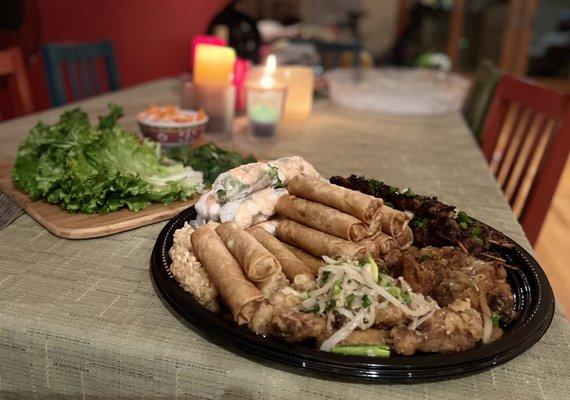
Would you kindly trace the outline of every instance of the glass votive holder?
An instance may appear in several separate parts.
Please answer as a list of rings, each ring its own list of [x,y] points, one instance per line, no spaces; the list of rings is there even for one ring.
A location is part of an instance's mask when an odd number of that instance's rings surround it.
[[[233,85],[223,86],[211,86],[197,85],[189,81],[184,81],[182,91],[182,107],[188,109],[203,109],[209,118],[208,125],[206,129],[208,133],[212,133],[218,135],[231,136],[233,123],[235,112],[236,90]]]
[[[283,86],[278,86],[267,88],[252,85],[248,85],[246,91],[246,98],[247,114],[250,126],[250,134],[252,138],[269,139],[275,137],[282,114],[285,102],[286,94],[286,88]]]
[[[310,116],[312,109],[314,90],[314,71],[312,67],[302,66],[282,66],[277,68],[277,77],[287,85],[287,94],[283,116],[284,121],[298,121],[306,119]]]

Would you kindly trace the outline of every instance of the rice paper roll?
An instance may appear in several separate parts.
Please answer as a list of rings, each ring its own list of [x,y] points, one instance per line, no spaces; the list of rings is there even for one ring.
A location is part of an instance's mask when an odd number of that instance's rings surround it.
[[[310,267],[303,262],[282,243],[275,237],[269,233],[264,228],[257,226],[248,229],[247,231],[272,254],[276,257],[279,262],[286,277],[293,282],[298,275],[306,274],[313,275],[313,272]]]
[[[406,226],[406,227],[403,233],[397,236],[396,237],[395,239],[397,242],[400,250],[407,250],[412,246],[414,238],[413,233],[413,232],[409,226]]]
[[[276,208],[277,213],[282,216],[293,220],[302,224],[318,230],[347,240],[356,242],[370,236],[370,231],[364,222],[353,216],[316,202],[290,195],[286,195],[281,197],[277,203]]]
[[[211,225],[204,225],[192,234],[191,241],[194,253],[205,269],[224,302],[230,310],[234,319],[239,325],[248,323],[263,299],[263,295],[246,277],[241,267],[230,253]]]
[[[325,265],[325,261],[320,258],[318,258],[296,247],[289,244],[280,241],[283,245],[291,251],[297,258],[310,267],[313,276],[316,277],[318,274],[321,267]]]
[[[357,244],[308,227],[288,219],[284,219],[277,224],[276,233],[278,238],[315,256],[320,257],[324,255],[331,257],[342,256],[361,258],[365,256],[368,250],[366,246]]]
[[[255,282],[259,282],[267,280],[280,269],[279,263],[275,257],[252,236],[247,232],[240,228],[235,222],[231,221],[220,224],[216,229],[216,231],[229,251],[241,266],[249,279]]]
[[[220,217],[221,205],[213,195],[213,190],[203,194],[202,195],[195,205],[195,208],[199,217],[203,220],[210,220],[219,221]]]
[[[242,165],[219,175],[212,185],[212,195],[222,204],[246,197],[250,194],[268,187],[272,184],[274,173],[267,163],[259,162]]]
[[[353,216],[366,223],[370,224],[377,213],[383,205],[383,200],[363,193],[335,185],[314,177],[303,175],[298,175],[292,179],[288,187],[289,193],[299,197],[326,205]]]
[[[291,157],[286,157],[267,162],[269,166],[276,169],[278,181],[277,185],[283,187],[287,186],[294,177],[301,174],[317,178],[321,177],[314,167],[302,158],[297,156],[293,156]]]
[[[243,230],[253,225],[266,221],[276,213],[275,207],[280,197],[287,193],[286,189],[274,189],[269,187],[251,194],[244,198],[225,203],[221,208],[220,215],[221,222],[235,221]]]
[[[382,232],[394,237],[400,235],[404,232],[410,221],[413,217],[412,213],[396,210],[388,206],[384,205],[379,211],[380,224]]]

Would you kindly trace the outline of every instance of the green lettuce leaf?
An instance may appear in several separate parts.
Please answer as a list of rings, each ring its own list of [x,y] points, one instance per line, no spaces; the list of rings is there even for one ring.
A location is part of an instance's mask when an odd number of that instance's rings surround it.
[[[141,210],[153,202],[167,203],[188,198],[198,192],[202,186],[202,174],[177,163],[163,164],[159,144],[148,141],[140,142],[137,137],[123,130],[117,123],[122,114],[121,108],[115,105],[109,105],[110,113],[99,118],[98,126],[91,125],[87,114],[78,108],[64,113],[57,124],[49,125],[40,122],[33,128],[25,142],[20,147],[13,171],[13,180],[16,186],[35,199],[44,199],[49,202],[59,204],[63,209],[74,212],[79,211],[86,213],[105,213],[126,207],[134,211]]]

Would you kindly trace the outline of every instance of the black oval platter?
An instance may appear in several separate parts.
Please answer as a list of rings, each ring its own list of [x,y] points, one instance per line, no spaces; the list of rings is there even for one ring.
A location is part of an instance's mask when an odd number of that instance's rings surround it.
[[[169,269],[171,262],[168,251],[172,245],[174,232],[196,216],[195,207],[190,207],[169,221],[158,236],[151,258],[151,272],[157,288],[167,301],[191,326],[196,327],[205,338],[256,361],[280,367],[293,372],[339,380],[381,383],[398,382],[405,383],[445,380],[483,371],[513,359],[536,343],[548,329],[554,314],[554,297],[546,276],[534,258],[520,246],[510,239],[514,247],[507,252],[520,268],[508,270],[508,278],[515,295],[518,318],[505,328],[505,335],[495,342],[458,353],[444,354],[422,354],[410,356],[391,356],[387,358],[348,356],[326,352],[296,344],[285,343],[272,338],[255,334],[244,327],[238,327],[234,322],[203,307],[177,283]]]

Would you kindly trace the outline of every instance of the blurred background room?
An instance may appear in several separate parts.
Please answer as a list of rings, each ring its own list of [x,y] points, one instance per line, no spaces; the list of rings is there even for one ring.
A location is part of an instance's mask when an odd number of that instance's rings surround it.
[[[181,91],[179,106],[203,110],[209,117],[208,131],[220,130],[232,136],[249,127],[260,136],[272,136],[282,116],[274,114],[272,104],[278,104],[279,114],[284,108],[283,124],[303,123],[324,101],[361,111],[400,115],[434,115],[460,112],[486,157],[519,218],[562,304],[570,310],[570,297],[565,290],[570,284],[570,273],[565,264],[570,255],[567,244],[570,231],[570,167],[566,163],[569,142],[568,97],[570,90],[570,3],[565,0],[172,0],[164,2],[153,0],[1,0],[0,5],[0,122],[92,97],[168,77],[179,79]],[[486,132],[493,127],[493,100],[499,108],[501,94],[509,84],[507,76],[549,90],[544,99],[557,95],[560,118],[555,121],[564,138],[548,176],[537,173],[532,182],[548,181],[549,190],[538,194],[545,198],[535,219],[527,223],[511,192],[508,176],[501,176],[501,166],[493,166],[494,149],[488,148]],[[548,118],[552,107],[538,95],[536,105]],[[149,107],[161,99],[147,98]],[[264,86],[269,76],[272,93]],[[534,117],[521,111],[520,119]]]

